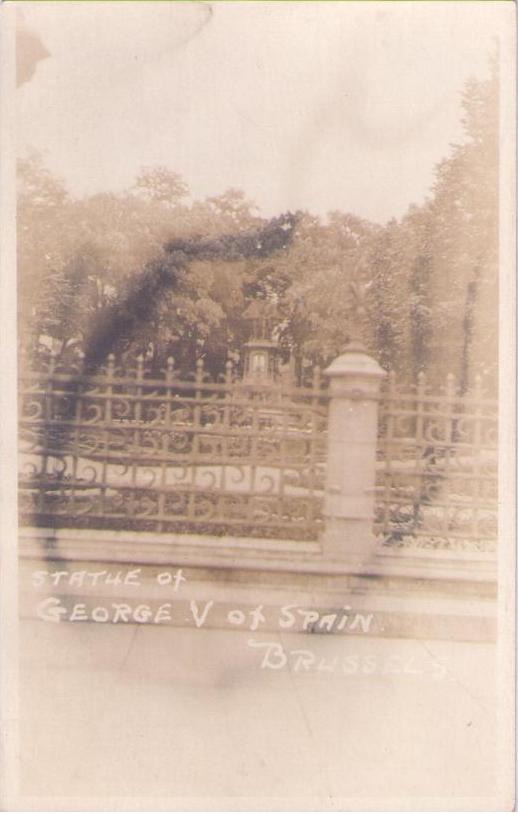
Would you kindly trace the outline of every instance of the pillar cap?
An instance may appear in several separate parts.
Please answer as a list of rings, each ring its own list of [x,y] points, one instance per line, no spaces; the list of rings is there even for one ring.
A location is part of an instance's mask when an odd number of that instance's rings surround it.
[[[369,378],[379,379],[386,375],[386,371],[382,368],[375,359],[368,354],[360,343],[352,342],[345,347],[343,353],[334,360],[329,367],[324,370],[325,375],[332,377],[343,377],[353,375],[363,376]]]

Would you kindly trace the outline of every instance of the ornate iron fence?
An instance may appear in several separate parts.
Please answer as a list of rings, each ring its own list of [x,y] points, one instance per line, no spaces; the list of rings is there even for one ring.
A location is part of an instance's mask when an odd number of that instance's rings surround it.
[[[388,378],[380,401],[376,515],[375,526],[386,544],[438,548],[468,548],[472,550],[491,551],[495,549],[497,534],[498,467],[497,462],[497,403],[484,392],[480,377],[476,378],[471,392],[462,394],[451,375],[444,386],[438,388],[428,385],[425,375],[421,373],[416,385],[399,385],[392,374]]]
[[[20,386],[20,522],[33,525],[191,532],[316,540],[323,527],[328,394],[317,369],[306,387],[247,384],[235,379],[230,362],[222,378],[211,382],[200,361],[194,374],[181,377],[171,358],[162,372],[148,369],[142,357],[121,369],[112,356],[92,373],[85,370],[81,358],[63,365],[51,356],[22,372]],[[421,374],[416,385],[399,384],[389,375],[380,401],[376,499],[374,527],[384,545],[491,550],[495,548],[497,516],[497,403],[486,395],[478,378],[471,393],[461,394],[450,376],[443,388],[432,387]]]
[[[200,361],[194,374],[181,379],[170,358],[164,371],[150,371],[142,358],[121,369],[112,356],[92,373],[85,371],[81,358],[64,365],[52,357],[21,373],[20,420],[21,448],[20,504],[21,522],[35,525],[192,532],[315,539],[321,524],[321,510],[326,420],[326,394],[317,370],[308,386],[299,388],[256,384],[250,386],[234,379],[230,362],[222,379],[211,382]]]

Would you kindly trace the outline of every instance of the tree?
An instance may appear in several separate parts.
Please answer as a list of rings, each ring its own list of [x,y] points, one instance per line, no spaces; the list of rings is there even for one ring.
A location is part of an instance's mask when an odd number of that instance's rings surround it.
[[[243,314],[250,300],[257,298],[274,302],[279,321],[275,328],[285,354],[293,356],[300,373],[305,364],[328,364],[360,325],[366,347],[387,368],[414,379],[421,370],[440,382],[450,370],[458,376],[463,391],[470,389],[476,369],[496,373],[498,285],[498,77],[495,66],[488,80],[468,82],[462,100],[466,136],[437,167],[434,188],[421,206],[411,206],[404,217],[379,226],[348,213],[330,212],[324,221],[308,212],[286,213],[267,221],[241,190],[231,188],[217,196],[187,202],[188,189],[178,174],[165,167],[143,168],[131,190],[120,194],[104,193],[74,201],[34,154],[20,162],[18,216],[20,331],[24,343],[34,346],[44,336],[63,352],[78,338],[86,344],[94,364],[112,350],[127,354],[149,352],[158,366],[172,353],[187,369],[202,355],[214,376],[223,371],[228,352],[238,354],[249,332]],[[364,309],[355,308],[355,291],[364,290]]]
[[[462,100],[466,138],[464,143],[453,146],[451,155],[438,165],[432,199],[427,213],[430,238],[432,271],[428,293],[429,307],[433,315],[433,330],[432,345],[436,364],[444,374],[450,370],[457,375],[463,393],[472,386],[474,373],[483,372],[491,375],[495,384],[498,347],[498,73],[494,62],[487,80],[470,80],[465,87]],[[441,360],[449,366],[447,370]]]
[[[494,64],[487,80],[470,80],[464,89],[462,101],[465,141],[452,147],[450,154],[438,164],[430,197],[420,206],[412,206],[400,221],[393,220],[375,234],[366,254],[365,263],[371,270],[372,283],[369,287],[367,300],[373,317],[374,341],[370,346],[385,368],[394,370],[413,379],[419,371],[427,371],[430,380],[442,383],[449,372],[455,373],[463,392],[471,388],[475,372],[490,373],[495,384],[498,334],[498,75]]]
[[[70,293],[64,283],[66,259],[73,245],[72,225],[70,215],[70,200],[63,184],[46,169],[40,156],[34,153],[18,161],[17,170],[18,197],[17,210],[17,254],[19,331],[22,345],[37,343],[41,334],[48,334],[63,342],[69,330],[68,317],[70,306]]]
[[[371,239],[375,229],[374,225],[354,216],[335,212],[329,214],[327,224],[308,213],[299,213],[293,239],[281,254],[272,259],[276,274],[283,287],[279,297],[280,310],[284,317],[281,336],[283,344],[295,357],[299,372],[305,363],[325,365],[343,348],[353,328],[354,299],[351,286],[353,282],[368,283],[368,271],[362,263],[363,252]]]
[[[146,167],[142,168],[135,181],[135,188],[138,193],[142,194],[144,198],[173,207],[189,195],[189,189],[179,174],[164,166],[159,165],[152,167]]]

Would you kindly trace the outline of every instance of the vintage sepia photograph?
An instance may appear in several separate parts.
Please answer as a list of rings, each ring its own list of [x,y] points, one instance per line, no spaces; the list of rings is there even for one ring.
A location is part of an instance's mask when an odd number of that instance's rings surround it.
[[[1,810],[393,811],[514,810],[515,401],[515,5],[504,1],[396,2],[195,0],[191,2],[5,0],[2,6],[2,235],[4,370],[1,388],[3,428],[2,519]]]

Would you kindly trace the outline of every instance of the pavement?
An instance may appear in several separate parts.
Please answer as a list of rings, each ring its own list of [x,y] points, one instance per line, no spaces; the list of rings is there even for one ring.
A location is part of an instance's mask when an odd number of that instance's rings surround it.
[[[32,618],[20,623],[21,793],[35,808],[51,798],[74,798],[77,808],[94,798],[108,808],[146,807],[193,808],[322,809],[377,807],[384,800],[413,800],[428,808],[438,798],[450,800],[448,808],[462,808],[464,799],[486,801],[497,793],[496,648],[492,643],[323,635],[296,632],[139,625],[49,623]]]

